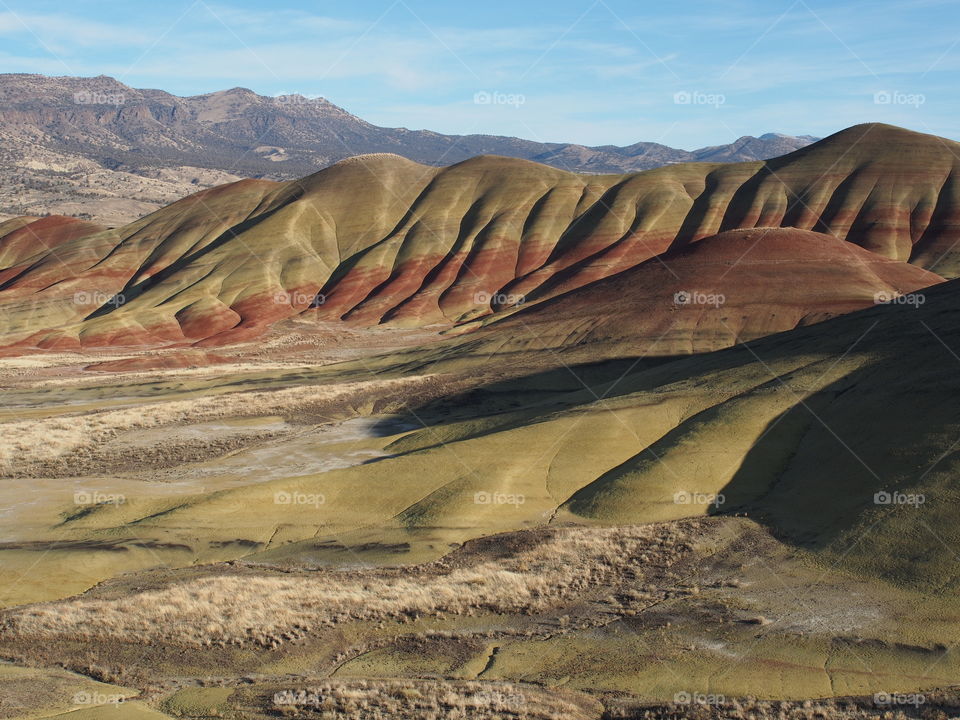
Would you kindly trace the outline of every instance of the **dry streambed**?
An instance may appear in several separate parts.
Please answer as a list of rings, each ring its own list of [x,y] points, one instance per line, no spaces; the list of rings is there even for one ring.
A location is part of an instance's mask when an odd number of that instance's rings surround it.
[[[132,407],[42,418],[10,421],[0,425],[0,473],[9,476],[34,476],[48,474],[76,475],[84,454],[89,455],[120,435],[132,431],[144,431],[165,426],[181,426],[233,418],[283,415],[288,416],[330,406],[349,407],[395,392],[411,392],[431,379],[429,375],[400,378],[290,387],[269,391],[237,391],[213,396],[142,404]],[[104,448],[109,457],[111,449]]]

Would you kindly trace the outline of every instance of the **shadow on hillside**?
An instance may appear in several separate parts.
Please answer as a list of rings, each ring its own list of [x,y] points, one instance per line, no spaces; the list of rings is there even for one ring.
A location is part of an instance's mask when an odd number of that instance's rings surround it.
[[[535,422],[562,409],[590,405],[601,400],[613,400],[631,393],[656,391],[660,387],[690,382],[696,388],[715,382],[708,377],[751,365],[756,366],[764,381],[772,379],[770,367],[785,359],[809,356],[813,350],[819,355],[840,357],[850,346],[853,339],[865,335],[858,349],[865,350],[884,326],[889,326],[888,334],[900,336],[901,313],[890,312],[891,306],[856,312],[818,324],[768,336],[760,340],[719,350],[683,356],[632,357],[565,364],[563,351],[544,351],[538,367],[512,370],[510,361],[495,353],[481,360],[482,347],[472,347],[468,342],[459,348],[452,346],[437,360],[437,354],[417,359],[417,351],[411,351],[398,368],[405,373],[445,372],[447,356],[462,351],[461,358],[474,358],[467,372],[476,378],[476,384],[468,390],[410,406],[408,411],[399,413],[400,418],[417,426],[431,428],[462,421],[511,414],[525,415],[523,422]]]
[[[921,522],[941,537],[949,535],[937,528],[947,496],[956,497],[950,477],[960,464],[955,432],[944,431],[960,427],[960,374],[945,358],[946,351],[931,337],[931,343],[915,346],[910,354],[894,353],[876,359],[796,403],[770,423],[743,460],[733,478],[721,491],[728,500],[719,514],[744,512],[790,542],[817,550],[840,541],[841,549],[864,540],[882,552],[876,537],[890,532],[885,519],[896,515],[896,527],[918,531]],[[920,505],[884,501],[897,492],[907,495],[924,494],[926,502]],[[864,528],[864,536],[844,537],[859,526]],[[926,551],[942,552],[944,547],[933,544]]]
[[[954,461],[960,461],[954,429],[960,427],[960,375],[948,347],[960,347],[960,296],[952,283],[929,290],[923,308],[880,306],[723,350],[691,356],[642,359],[630,358],[544,369],[484,383],[482,371],[477,371],[478,385],[466,392],[426,402],[399,416],[409,424],[433,429],[477,419],[477,428],[455,434],[459,440],[544,421],[560,410],[589,407],[597,402],[683,383],[691,389],[724,390],[724,373],[743,367],[755,376],[757,386],[768,383],[768,391],[791,392],[797,396],[791,408],[773,420],[748,452],[723,492],[729,498],[719,514],[745,512],[790,542],[813,548],[827,547],[876,514],[904,510],[877,506],[874,493],[906,491],[921,481],[927,485]],[[864,363],[841,378],[823,385],[822,375],[852,352],[862,356]],[[774,372],[774,367],[801,367],[815,360],[824,362],[794,377]],[[416,449],[442,444],[443,433],[434,434]],[[915,517],[935,525],[942,519],[935,512]]]
[[[376,435],[388,435],[397,422],[413,425],[418,428],[433,428],[473,419],[522,414],[524,423],[535,422],[562,409],[593,403],[600,399],[611,399],[641,389],[637,384],[637,375],[647,370],[667,366],[680,357],[661,357],[645,359],[630,358],[546,368],[535,372],[480,383],[466,391],[426,402],[399,414],[379,421],[371,429]],[[481,368],[475,371],[480,378],[488,368]]]

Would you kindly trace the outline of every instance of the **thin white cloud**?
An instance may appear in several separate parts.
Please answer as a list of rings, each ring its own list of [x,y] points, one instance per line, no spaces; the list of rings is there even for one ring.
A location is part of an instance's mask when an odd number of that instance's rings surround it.
[[[44,42],[64,52],[70,52],[76,48],[97,48],[105,45],[134,47],[150,41],[152,36],[135,27],[90,21],[71,14],[26,14],[3,10],[0,14],[0,36],[11,37],[22,37],[27,33],[31,33]]]

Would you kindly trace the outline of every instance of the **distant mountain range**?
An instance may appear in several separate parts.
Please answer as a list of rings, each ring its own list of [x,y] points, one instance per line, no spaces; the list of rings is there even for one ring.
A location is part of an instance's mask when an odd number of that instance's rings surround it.
[[[244,177],[285,180],[307,175],[353,155],[388,152],[428,165],[450,165],[478,155],[490,154],[527,159],[575,172],[622,174],[680,162],[739,162],[777,157],[809,145],[816,137],[773,134],[741,138],[730,144],[689,151],[644,141],[625,147],[548,143],[491,135],[446,135],[426,130],[377,127],[324,99],[290,95],[269,97],[241,88],[182,98],[163,91],[132,88],[109,77],[51,77],[29,74],[1,74],[0,79],[0,174],[4,181],[0,197],[0,215],[57,213],[90,217],[111,225],[126,222],[195,190]]]

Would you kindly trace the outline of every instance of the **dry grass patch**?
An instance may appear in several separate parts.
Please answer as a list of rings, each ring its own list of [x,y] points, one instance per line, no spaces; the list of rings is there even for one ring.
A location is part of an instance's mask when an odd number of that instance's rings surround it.
[[[23,378],[17,387],[22,389],[76,386],[81,389],[99,385],[107,379],[115,380],[119,383],[144,382],[156,382],[187,379],[196,380],[213,377],[229,377],[246,374],[295,370],[309,366],[302,362],[251,362],[247,361],[225,362],[205,366],[170,368],[160,368],[114,371],[102,371],[92,372],[85,369],[92,364],[137,359],[138,355],[81,355],[72,357],[72,364],[51,362],[46,365],[37,364],[32,366],[25,363],[22,367],[30,369],[48,367],[56,367],[75,374],[62,376],[38,377],[38,373],[8,372],[0,357],[0,379],[7,376]],[[25,358],[12,358],[17,361]]]
[[[619,528],[560,528],[550,531],[541,543],[518,548],[507,557],[493,559],[461,553],[461,564],[456,553],[445,561],[393,571],[380,569],[350,573],[331,571],[292,574],[224,575],[196,579],[117,598],[84,598],[24,607],[8,612],[3,619],[4,634],[15,637],[67,636],[87,640],[110,638],[120,641],[194,645],[254,643],[272,647],[320,629],[348,621],[405,618],[438,613],[469,614],[478,611],[525,614],[540,611],[578,596],[591,588],[612,584],[625,575],[642,573],[645,563],[671,564],[691,550],[688,541],[690,530],[664,526],[638,526]]]
[[[327,681],[308,688],[286,690],[274,693],[271,708],[285,717],[320,718],[327,720],[395,720],[401,718],[416,718],[420,720],[585,720],[599,717],[599,703],[569,693],[507,683],[455,682],[435,680],[357,680],[353,681]]]
[[[789,701],[763,700],[752,698],[727,698],[721,695],[704,695],[700,697],[686,693],[691,701],[661,705],[640,705],[634,700],[611,700],[604,718],[611,720],[947,720],[960,717],[960,696],[956,689],[926,691],[922,693],[878,693],[873,696]]]

